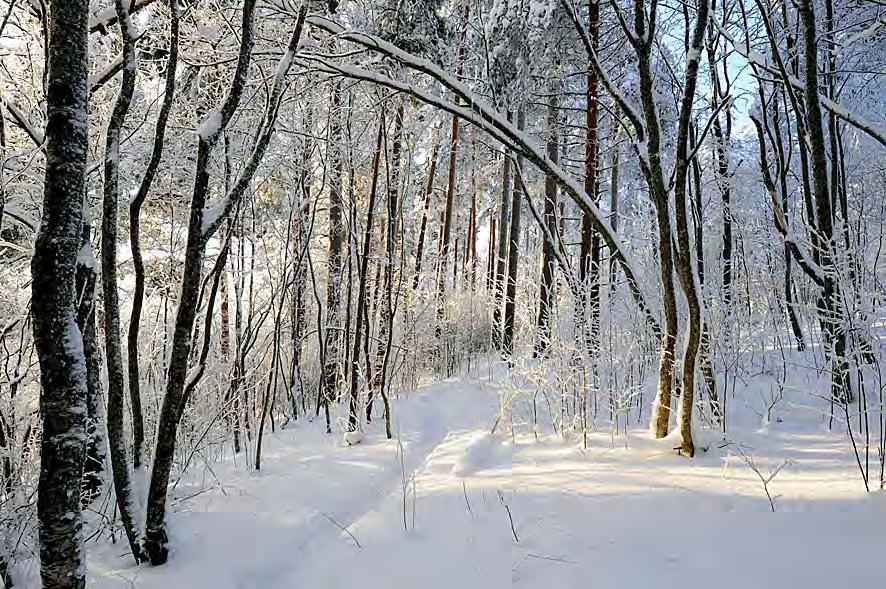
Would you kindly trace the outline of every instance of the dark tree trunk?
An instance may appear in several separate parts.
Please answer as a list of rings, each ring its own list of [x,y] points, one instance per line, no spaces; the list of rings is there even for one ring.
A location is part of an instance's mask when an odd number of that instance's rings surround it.
[[[513,358],[515,321],[517,278],[522,205],[521,199],[522,187],[518,190],[514,190],[509,232],[509,244],[505,299],[502,340],[502,351],[506,357]],[[525,125],[525,114],[522,106],[518,109],[517,122],[518,127],[521,131]],[[522,169],[522,157],[517,155],[517,170]]]
[[[118,218],[120,146],[121,135],[134,93],[137,74],[135,39],[132,35],[128,11],[121,0],[115,0],[117,18],[120,22],[123,40],[123,74],[121,86],[107,127],[104,163],[104,179],[101,254],[106,364],[108,378],[107,399],[107,420],[108,440],[117,506],[135,563],[141,562],[141,551],[131,508],[138,503],[133,501],[124,429],[124,405],[125,385],[120,333],[120,310],[117,283],[117,226]],[[142,431],[140,411],[140,399],[133,403],[134,429]]]
[[[725,91],[721,86],[721,82],[717,68],[715,53],[713,24],[707,24],[708,40],[706,46],[707,59],[711,83],[711,109],[715,114],[712,123],[714,142],[715,170],[718,188],[721,194],[723,231],[722,236],[721,259],[722,283],[724,302],[727,314],[731,308],[733,273],[733,263],[732,259],[733,241],[731,202],[731,185],[729,167],[729,144],[731,133],[731,106],[727,104],[724,108],[726,122],[725,127],[721,121],[720,111],[722,98],[728,100],[729,82],[727,77]]]
[[[545,238],[542,248],[542,262],[535,352],[537,356],[545,356],[550,345],[551,333],[551,313],[554,303],[554,244]],[[554,177],[547,175],[545,179],[544,222],[550,235],[555,235],[558,231],[556,214],[557,204],[557,183]],[[557,121],[558,115],[558,106],[556,96],[552,95],[548,108],[547,121],[548,131],[547,154],[553,163],[558,163],[559,150]]]
[[[230,88],[221,107],[209,115],[200,126],[195,177],[191,203],[184,264],[166,388],[158,429],[155,456],[149,491],[146,523],[145,548],[152,565],[164,564],[168,557],[167,538],[165,522],[167,488],[173,460],[177,433],[184,400],[184,391],[191,341],[199,295],[204,251],[208,240],[238,204],[250,183],[270,141],[283,92],[285,76],[292,61],[287,57],[294,53],[300,38],[306,10],[304,6],[299,11],[294,31],[289,40],[287,51],[278,67],[282,69],[274,81],[258,137],[249,159],[233,187],[223,198],[217,215],[204,223],[204,213],[209,193],[209,165],[212,151],[237,109],[246,83],[254,37],[255,0],[245,0],[243,5],[241,39],[236,68]]]
[[[464,268],[463,270],[468,276],[469,285],[472,291],[476,288],[476,277],[478,268],[476,251],[477,241],[477,196],[476,163],[473,163],[471,173],[471,202],[469,212],[468,225],[465,246],[466,251]],[[476,130],[474,130],[471,146],[471,150],[472,162],[476,157]]]
[[[376,367],[371,389],[380,393],[384,407],[385,430],[387,439],[392,439],[389,399],[387,389],[387,375],[393,340],[393,325],[394,315],[393,296],[394,274],[394,258],[397,239],[400,161],[402,150],[402,138],[404,107],[402,101],[398,104],[395,116],[393,144],[390,152],[387,179],[387,201],[385,255],[381,307],[377,337]],[[367,405],[367,422],[370,418],[371,405]],[[386,148],[386,163],[388,157]]]
[[[309,225],[307,220],[311,199],[310,177],[309,173],[313,146],[311,141],[306,140],[301,156],[299,182],[298,212],[296,215],[292,253],[295,265],[293,280],[290,288],[291,320],[292,324],[290,341],[292,354],[289,390],[291,407],[294,420],[298,417],[299,400],[304,398],[302,367],[302,351],[307,323],[307,309],[305,297],[307,282],[308,265],[306,261],[306,253],[310,243]],[[309,135],[312,126],[313,110],[309,107],[306,117],[306,127]],[[325,350],[323,350],[323,360],[325,361]]]
[[[151,157],[136,195],[130,203],[129,208],[130,246],[132,252],[135,282],[127,343],[128,349],[128,379],[133,425],[133,463],[135,468],[140,468],[144,458],[144,427],[141,406],[139,352],[139,338],[140,322],[145,290],[145,268],[140,246],[140,213],[157,172],[162,156],[168,119],[175,97],[175,79],[178,62],[178,49],[180,10],[177,0],[169,0],[170,18],[170,35],[169,56],[167,61],[163,103],[158,114]]]
[[[496,252],[496,218],[490,213],[489,237],[488,242],[488,249],[486,269],[486,288],[488,292],[492,292],[495,287],[495,274]]]
[[[329,403],[339,398],[342,385],[342,342],[347,340],[347,332],[342,333],[341,324],[341,291],[343,263],[342,253],[344,241],[344,230],[342,219],[344,205],[342,191],[343,163],[341,153],[342,127],[341,120],[343,103],[341,83],[337,82],[332,87],[331,107],[329,121],[330,130],[326,157],[330,161],[329,180],[329,245],[326,302],[327,313],[326,320],[325,347],[326,366],[324,368],[324,378],[322,403],[329,422]]]
[[[414,276],[412,288],[415,290],[419,287],[421,273],[423,254],[427,231],[427,224],[430,205],[436,173],[439,144],[435,141],[430,158],[430,165],[424,199],[422,215],[416,247]]]
[[[97,278],[90,240],[91,226],[84,222],[81,246],[77,259],[76,279],[77,299],[77,324],[82,334],[87,374],[87,395],[86,452],[82,493],[84,506],[95,499],[101,493],[106,452],[106,442],[104,434],[104,415],[102,397],[101,368],[101,354],[96,332],[95,305],[95,291]]]
[[[495,251],[496,256],[495,261],[493,279],[494,294],[492,330],[492,344],[494,349],[501,350],[503,330],[502,313],[504,304],[506,267],[508,258],[509,226],[511,215],[512,185],[512,164],[510,151],[505,150],[503,159],[502,170],[501,197],[498,226],[498,242]]]
[[[775,137],[775,152],[778,183],[778,187],[780,192],[782,213],[787,221],[790,214],[789,195],[787,180],[790,171],[785,152],[781,125],[780,104],[779,97],[781,92],[776,92],[773,97],[772,113],[773,119],[772,129]],[[786,242],[784,246],[785,269],[783,282],[785,309],[798,351],[804,351],[805,344],[797,313],[794,299],[792,273],[793,252]],[[763,111],[764,123],[768,125],[767,111]],[[790,128],[788,130],[788,140],[791,140]]]
[[[694,190],[692,192],[692,205],[695,233],[696,266],[699,282],[699,287],[703,287],[705,280],[704,233],[704,223],[702,193],[701,166],[697,157],[691,161]],[[711,357],[711,340],[709,324],[703,323],[700,346],[700,366],[707,387],[709,406],[712,416],[724,431],[726,426],[723,408],[717,390],[716,378]],[[690,145],[694,151],[697,145],[698,135],[694,123],[690,129]]]
[[[832,202],[828,184],[827,158],[819,93],[817,32],[815,14],[811,0],[801,0],[798,6],[803,26],[805,67],[804,71],[806,123],[808,134],[808,144],[811,158],[813,187],[820,241],[819,264],[823,270],[823,284],[821,296],[818,303],[823,331],[825,335],[832,367],[832,396],[836,402],[846,402],[851,398],[846,357],[846,335],[842,314],[842,298],[834,266],[836,242],[834,238]]]
[[[687,181],[690,162],[688,154],[692,109],[699,67],[699,56],[702,49],[708,20],[709,4],[708,0],[697,0],[697,19],[693,29],[686,66],[685,82],[678,121],[674,189],[675,211],[678,251],[676,268],[686,300],[689,312],[686,341],[683,352],[681,393],[679,403],[678,419],[682,453],[693,457],[695,449],[692,433],[692,417],[695,401],[695,386],[696,366],[703,328],[702,321],[702,302],[695,268],[692,262],[693,251],[689,229],[689,203],[687,197]]]
[[[445,304],[446,276],[448,269],[448,263],[454,212],[454,202],[456,186],[456,167],[459,132],[459,121],[457,116],[453,116],[451,126],[447,187],[445,203],[443,214],[441,238],[437,264],[437,271],[435,297],[436,301],[436,324],[435,333],[438,338],[443,334],[443,326],[446,320]]]
[[[359,261],[357,304],[355,319],[355,331],[353,347],[353,352],[350,363],[350,386],[348,428],[348,432],[356,432],[359,424],[359,387],[358,376],[360,355],[358,351],[361,345],[365,330],[368,326],[366,321],[368,265],[379,170],[384,122],[383,118],[378,131],[375,150],[372,163],[372,175],[362,250],[362,254]]]
[[[88,148],[88,33],[89,3],[85,0],[54,3],[50,17],[48,47],[49,68],[47,74],[45,150],[46,164],[42,217],[31,263],[33,336],[41,372],[40,410],[43,426],[37,506],[40,540],[40,570],[43,587],[47,589],[81,589],[85,587],[85,565],[81,534],[80,494],[85,450],[83,441],[87,412],[87,373],[82,338],[76,323],[75,279],[77,254],[80,250]]]
[[[668,434],[674,378],[674,369],[678,321],[677,305],[674,278],[674,265],[668,191],[665,185],[661,159],[661,141],[657,107],[654,95],[654,80],[651,68],[650,55],[652,47],[651,42],[644,42],[637,51],[640,77],[640,94],[644,117],[648,158],[640,162],[655,210],[658,239],[657,245],[660,268],[661,289],[665,320],[661,336],[659,364],[658,385],[651,418],[651,428],[656,438],[663,438]],[[639,38],[646,38],[647,29],[641,1],[635,0],[635,31]]]
[[[601,244],[599,235],[594,229],[593,216],[586,213],[582,215],[579,278],[582,289],[577,321],[581,339],[592,366],[596,359],[599,342]],[[589,68],[586,80],[586,99],[584,189],[586,194],[597,204],[599,200],[597,187],[599,104],[599,78],[594,68]],[[592,46],[596,50],[599,44],[599,1],[588,0],[588,29]],[[596,378],[596,369],[592,368],[592,378]]]
[[[620,153],[617,138],[613,150],[613,157],[610,175],[610,185],[609,189],[610,203],[610,221],[613,231],[617,232],[619,223],[619,183],[620,161]],[[609,268],[609,280],[610,288],[613,292],[616,287],[617,268],[615,256],[611,254]]]

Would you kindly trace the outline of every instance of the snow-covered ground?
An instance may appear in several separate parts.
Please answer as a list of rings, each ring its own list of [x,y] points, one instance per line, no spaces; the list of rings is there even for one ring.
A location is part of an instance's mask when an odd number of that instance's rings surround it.
[[[244,459],[194,468],[195,475],[175,488],[171,521],[172,553],[168,564],[158,568],[132,566],[123,543],[91,542],[89,553],[90,587],[191,588],[421,588],[669,587],[873,587],[883,574],[886,551],[886,496],[882,493],[865,494],[848,444],[842,435],[827,433],[815,420],[787,419],[764,430],[734,428],[727,444],[719,442],[693,460],[677,456],[639,429],[626,436],[594,433],[585,451],[577,441],[552,435],[514,434],[500,424],[493,435],[503,377],[490,380],[488,368],[404,395],[395,403],[395,441],[383,440],[380,424],[371,424],[361,444],[347,447],[340,438],[323,435],[320,423],[303,423],[272,435],[267,441],[261,472],[250,471]],[[759,478],[747,463],[749,459],[763,475],[784,464],[769,486],[777,513],[773,513]]]

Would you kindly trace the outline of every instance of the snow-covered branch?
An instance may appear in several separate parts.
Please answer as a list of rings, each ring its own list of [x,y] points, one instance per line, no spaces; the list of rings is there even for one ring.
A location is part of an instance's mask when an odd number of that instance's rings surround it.
[[[593,219],[595,228],[601,235],[624,271],[632,294],[645,314],[652,329],[657,332],[659,327],[636,279],[638,266],[624,247],[606,218],[579,182],[548,157],[543,148],[530,137],[518,129],[497,111],[460,82],[427,60],[409,54],[384,41],[366,33],[345,30],[337,24],[322,17],[311,16],[307,19],[315,26],[335,34],[337,38],[352,41],[394,58],[410,69],[430,75],[442,83],[465,102],[466,106],[458,105],[409,83],[396,80],[382,74],[354,66],[339,63],[321,56],[306,54],[298,57],[324,66],[331,72],[381,85],[407,93],[430,105],[435,106],[479,127],[515,151],[520,153],[546,173],[552,175],[581,209]]]
[[[790,86],[793,91],[800,94],[804,93],[804,85],[802,81],[781,68],[774,67],[763,55],[750,49],[745,43],[737,41],[714,19],[710,20],[722,35],[732,46],[735,51],[753,65],[777,77]],[[850,110],[842,105],[819,93],[819,99],[822,106],[841,120],[863,132],[885,147],[886,147],[886,129],[881,126]]]
[[[274,131],[277,116],[285,88],[287,74],[295,58],[305,21],[306,7],[303,5],[298,14],[296,24],[285,52],[278,62],[270,97],[258,140],[244,169],[229,192],[215,202],[207,204],[202,213],[201,239],[204,244],[209,240],[236,205],[252,181],[252,177],[262,160]],[[210,131],[201,127],[201,133],[218,133],[217,129]]]

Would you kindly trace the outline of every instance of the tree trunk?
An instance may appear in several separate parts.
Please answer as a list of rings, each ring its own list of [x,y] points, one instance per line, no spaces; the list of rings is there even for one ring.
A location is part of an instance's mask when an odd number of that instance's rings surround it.
[[[591,215],[586,213],[582,215],[579,278],[582,290],[577,320],[581,339],[587,355],[587,361],[592,363],[592,380],[596,382],[596,358],[599,341],[600,293],[600,273],[601,247],[599,235],[594,229],[594,221]],[[599,120],[599,81],[595,68],[589,68],[586,79],[586,99],[584,189],[587,195],[597,204],[599,200],[597,186],[598,130]],[[588,0],[588,29],[592,46],[596,52],[599,43],[599,1]]]
[[[813,187],[820,240],[819,264],[823,270],[823,285],[821,297],[818,302],[823,332],[826,337],[832,368],[832,396],[836,402],[847,402],[851,397],[846,356],[846,335],[842,314],[842,298],[834,266],[835,247],[832,206],[827,174],[827,156],[824,138],[822,115],[819,96],[817,31],[814,8],[810,0],[800,0],[798,7],[803,25],[805,68],[804,78],[808,143],[811,158]]]
[[[667,435],[669,426],[674,376],[676,341],[678,330],[678,318],[675,285],[671,224],[668,192],[665,186],[661,158],[661,142],[657,108],[653,90],[654,84],[650,63],[651,43],[646,41],[637,52],[640,77],[640,95],[646,127],[646,143],[648,159],[641,159],[640,163],[656,213],[662,303],[665,317],[664,328],[661,332],[658,385],[650,422],[655,438],[662,438]],[[635,0],[635,6],[641,6],[640,10],[635,12],[635,30],[639,38],[646,38],[646,24],[640,0]]]
[[[37,501],[40,541],[40,571],[43,587],[47,589],[81,589],[85,587],[85,565],[81,534],[80,493],[85,449],[82,439],[85,434],[87,375],[82,337],[76,324],[75,283],[76,261],[81,241],[88,147],[88,35],[89,3],[85,0],[54,3],[50,16],[46,105],[47,113],[43,210],[31,263],[33,336],[41,372],[40,411],[43,423],[40,472]]]
[[[148,499],[144,548],[152,565],[164,564],[168,557],[167,537],[165,520],[168,483],[173,461],[180,412],[188,365],[188,361],[200,287],[205,243],[204,239],[203,216],[209,192],[209,166],[212,150],[237,108],[246,82],[254,36],[254,24],[255,0],[245,0],[242,11],[242,30],[236,70],[228,93],[220,109],[209,114],[200,128],[195,177],[189,216],[184,264],[166,387],[158,428],[156,446]]]
[[[425,192],[421,219],[415,254],[415,264],[413,284],[412,286],[413,290],[417,290],[420,280],[424,247],[426,239],[428,216],[436,172],[439,146],[435,139],[434,145],[431,151],[430,164]]]
[[[536,356],[545,356],[551,341],[551,310],[554,305],[554,244],[545,238],[542,249],[542,262],[535,352]],[[557,201],[557,180],[548,174],[545,180],[544,222],[550,234],[554,235],[558,231],[556,215]],[[547,122],[548,130],[547,153],[552,162],[557,163],[559,158],[558,128],[558,104],[556,96],[552,94],[551,101],[548,107]]]
[[[468,279],[469,285],[472,291],[475,289],[477,272],[478,267],[476,250],[477,242],[477,196],[476,161],[476,128],[472,134],[471,149],[472,160],[471,179],[471,199],[465,247],[466,252],[465,261],[465,267],[463,271],[469,275]]]
[[[104,162],[104,179],[101,254],[106,363],[108,379],[107,398],[107,418],[108,440],[117,506],[135,563],[141,562],[141,552],[132,510],[138,503],[133,500],[127,456],[124,429],[124,404],[125,386],[120,333],[120,310],[117,283],[117,226],[118,218],[120,144],[121,134],[134,92],[137,74],[136,49],[128,12],[122,0],[115,0],[117,17],[120,22],[123,39],[123,74],[121,86],[107,129]],[[134,430],[140,429],[140,399],[132,404],[134,419]]]
[[[704,233],[701,169],[697,156],[690,163],[692,170],[692,182],[689,188],[694,231],[695,249],[695,265],[698,278],[699,292],[699,297],[703,296],[702,288],[705,282]],[[716,380],[711,359],[710,333],[708,324],[704,323],[702,327],[699,352],[701,370],[708,392],[709,407],[713,418],[725,431],[725,421],[717,391]],[[690,149],[695,150],[697,146],[698,136],[696,125],[692,123],[689,129]]]
[[[698,0],[697,5],[698,12],[687,57],[685,81],[678,122],[674,189],[678,253],[676,269],[687,303],[689,313],[686,340],[683,353],[682,378],[678,417],[682,453],[694,456],[695,447],[692,435],[692,423],[695,398],[695,387],[696,365],[703,327],[702,322],[703,306],[695,264],[692,259],[694,253],[689,232],[687,188],[688,168],[691,163],[688,159],[689,135],[693,102],[699,66],[699,56],[702,49],[708,20],[709,6],[708,0]]]
[[[289,380],[290,402],[294,420],[298,417],[299,400],[304,398],[302,367],[302,351],[307,323],[307,308],[305,298],[308,267],[306,252],[310,244],[309,225],[307,218],[310,209],[311,197],[310,177],[309,172],[313,147],[310,141],[306,139],[301,156],[301,171],[299,176],[298,189],[299,194],[297,203],[298,211],[294,224],[294,236],[292,254],[295,266],[290,292],[291,316],[291,335],[290,340],[292,356]],[[314,111],[309,107],[306,117],[307,136],[310,136]],[[323,353],[325,360],[325,349]]]
[[[505,276],[508,257],[509,225],[511,214],[512,187],[511,158],[510,152],[505,148],[502,167],[501,200],[499,212],[498,233],[498,242],[495,251],[496,256],[493,279],[494,292],[492,331],[492,344],[494,349],[502,350],[502,337],[503,331],[502,314],[505,292]]]
[[[77,306],[77,324],[82,334],[87,376],[87,394],[86,398],[87,412],[86,432],[87,436],[82,495],[85,506],[101,493],[106,452],[106,442],[104,432],[104,415],[102,397],[101,368],[101,354],[96,332],[95,307],[95,290],[97,278],[90,240],[91,226],[84,221],[81,246],[77,259],[76,278]]]
[[[731,201],[731,182],[729,170],[729,144],[731,132],[731,106],[727,104],[724,109],[726,120],[725,128],[721,121],[719,112],[722,98],[728,99],[729,84],[727,79],[724,93],[716,66],[715,55],[713,24],[707,24],[708,40],[706,48],[711,84],[711,110],[716,113],[711,124],[715,146],[714,150],[717,185],[721,195],[723,231],[722,235],[721,262],[723,297],[727,315],[731,308],[733,272],[732,251],[733,247]]]
[[[789,165],[784,149],[784,143],[782,139],[780,108],[780,90],[773,95],[773,123],[772,127],[775,138],[775,149],[778,183],[781,200],[781,210],[786,220],[790,213],[787,179],[790,172]],[[785,309],[796,345],[798,351],[802,351],[806,348],[796,309],[794,299],[792,273],[792,267],[793,255],[790,247],[785,243],[783,248],[785,261],[785,269],[783,283]],[[764,123],[767,124],[767,112],[763,111]],[[787,128],[788,140],[791,141],[790,127]]]
[[[496,220],[490,211],[490,218],[488,242],[487,246],[488,248],[486,268],[486,291],[491,294],[495,287],[495,266],[497,257],[496,246]]]
[[[353,352],[350,363],[350,386],[348,428],[348,432],[357,432],[359,423],[359,385],[358,378],[361,340],[364,336],[364,330],[369,328],[366,321],[367,313],[367,286],[369,255],[379,170],[384,124],[384,118],[382,118],[377,135],[375,150],[373,155],[371,184],[368,201],[366,222],[362,247],[362,254],[359,261],[357,304],[355,319],[355,331],[353,347]]]
[[[449,253],[451,242],[451,237],[454,211],[453,210],[456,185],[456,166],[459,131],[459,123],[457,115],[452,117],[449,153],[449,164],[446,197],[442,225],[442,229],[437,267],[436,290],[435,294],[436,302],[436,326],[435,331],[436,337],[440,338],[443,332],[443,325],[446,320],[445,295]]]
[[[522,189],[514,190],[509,232],[509,243],[505,301],[503,322],[502,349],[504,355],[510,359],[513,359],[515,320],[516,293],[522,205],[521,199]],[[518,129],[522,130],[525,126],[525,114],[524,109],[521,105],[518,110],[517,119]],[[517,170],[522,169],[522,157],[517,155]]]
[[[144,460],[144,427],[141,405],[139,354],[139,337],[140,321],[145,289],[145,268],[140,246],[140,211],[148,195],[160,163],[163,151],[168,118],[174,102],[178,52],[180,9],[177,0],[169,0],[170,18],[170,41],[163,101],[158,115],[151,157],[136,195],[130,203],[129,210],[130,246],[132,254],[135,280],[127,343],[128,353],[127,359],[128,379],[133,427],[133,466],[138,469]]]
[[[341,333],[341,291],[343,262],[342,253],[344,241],[344,230],[342,219],[344,204],[342,192],[343,161],[341,154],[342,127],[341,120],[343,101],[341,82],[337,81],[332,87],[331,106],[329,120],[330,131],[327,147],[327,158],[330,162],[329,179],[329,242],[326,307],[327,311],[325,340],[326,350],[326,365],[323,370],[324,374],[323,395],[322,402],[328,418],[329,403],[339,398],[342,385],[342,341],[347,341],[347,333]]]
[[[613,156],[610,174],[610,221],[613,231],[618,232],[619,212],[619,183],[620,161],[620,153],[618,145],[618,137],[621,133],[617,133],[612,149],[613,151]],[[615,256],[610,254],[609,277],[610,290],[614,292],[616,286],[617,268]]]
[[[377,339],[376,366],[372,388],[380,394],[384,407],[385,430],[387,439],[392,439],[389,399],[387,389],[387,375],[393,339],[394,308],[393,304],[394,258],[397,239],[400,161],[402,150],[402,136],[404,112],[404,106],[402,100],[397,107],[394,124],[394,134],[387,177],[387,201],[385,255],[383,274],[383,289]],[[371,405],[367,405],[367,421],[369,421]]]

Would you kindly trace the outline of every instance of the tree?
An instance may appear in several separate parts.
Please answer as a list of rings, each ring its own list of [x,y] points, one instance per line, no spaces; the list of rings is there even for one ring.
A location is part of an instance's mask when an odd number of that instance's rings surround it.
[[[161,412],[148,499],[144,548],[152,565],[164,564],[168,557],[165,517],[167,488],[182,410],[187,399],[183,397],[191,338],[197,307],[204,252],[208,241],[239,202],[250,183],[270,141],[284,89],[285,77],[289,70],[301,35],[306,10],[303,6],[298,14],[294,31],[279,64],[258,137],[249,159],[232,188],[216,205],[217,209],[208,216],[206,208],[209,189],[209,161],[211,153],[238,107],[246,84],[255,32],[255,1],[245,0],[242,13],[241,38],[236,69],[227,95],[220,107],[205,118],[198,131],[199,138],[194,185],[191,201],[186,250],[166,391]]]
[[[40,525],[40,559],[42,585],[48,589],[79,589],[85,587],[85,571],[81,532],[80,494],[85,448],[83,444],[87,411],[87,372],[82,337],[76,322],[75,287],[76,262],[81,242],[88,145],[88,33],[89,3],[85,0],[54,3],[49,19],[47,92],[46,161],[42,218],[31,264],[34,343],[41,369],[40,411],[43,423],[40,478],[38,490],[38,514]]]
[[[120,334],[120,310],[117,280],[117,235],[120,152],[121,135],[134,93],[137,74],[135,33],[123,0],[115,0],[115,7],[123,41],[122,82],[106,132],[101,250],[102,270],[102,287],[105,317],[105,342],[108,379],[108,400],[107,415],[108,437],[117,504],[132,554],[137,564],[141,559],[141,552],[132,513],[133,502],[123,428],[123,402],[125,386]],[[139,399],[133,406],[133,428],[135,435],[134,451],[140,452],[143,427]]]
[[[554,305],[555,295],[554,291],[555,249],[555,244],[549,240],[545,239],[543,244],[541,266],[541,275],[539,297],[539,307],[537,319],[537,337],[535,349],[536,356],[544,356],[547,352],[551,338],[551,315]],[[556,214],[557,204],[557,186],[556,179],[547,174],[545,179],[544,220],[547,233],[553,235],[558,231]],[[547,146],[547,155],[555,163],[559,160],[558,123],[558,110],[556,96],[552,96],[548,107],[547,122],[548,141]]]

